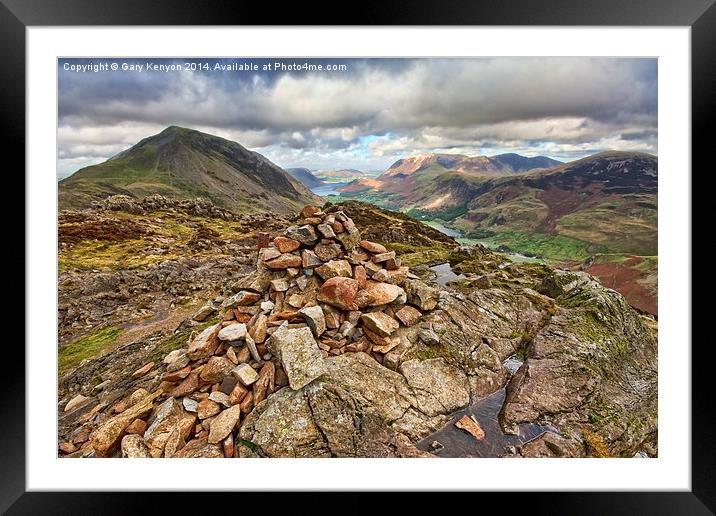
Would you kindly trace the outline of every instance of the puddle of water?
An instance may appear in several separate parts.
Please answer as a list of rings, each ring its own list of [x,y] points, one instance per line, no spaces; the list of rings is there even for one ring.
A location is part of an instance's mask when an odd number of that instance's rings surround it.
[[[454,414],[447,425],[417,443],[417,449],[430,452],[439,457],[502,457],[508,447],[521,445],[553,429],[549,427],[529,423],[520,425],[518,435],[504,434],[498,422],[498,416],[506,397],[506,389],[503,388],[493,394]],[[485,433],[485,438],[479,441],[466,432],[454,426],[455,422],[459,420],[463,415],[474,416]],[[443,448],[438,451],[434,450],[431,445],[435,441],[439,442]]]
[[[519,368],[520,368],[525,361],[520,358],[514,354],[506,358],[503,362],[503,366],[509,371],[510,375],[514,375]]]
[[[445,287],[447,286],[447,282],[455,280],[459,280],[464,278],[465,276],[461,274],[457,274],[454,272],[452,270],[449,263],[443,263],[429,268],[436,273],[435,282],[439,285]]]

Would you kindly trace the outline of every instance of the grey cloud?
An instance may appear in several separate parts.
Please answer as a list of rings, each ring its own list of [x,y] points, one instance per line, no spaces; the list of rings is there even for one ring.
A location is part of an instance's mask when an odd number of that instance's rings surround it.
[[[233,75],[144,73],[72,74],[60,71],[59,93],[60,157],[98,156],[122,146],[126,147],[170,124],[182,125],[219,134],[256,149],[305,164],[305,158],[321,161],[331,158],[381,163],[390,157],[438,149],[472,149],[472,153],[490,149],[522,149],[549,150],[564,157],[572,153],[603,150],[602,144],[656,151],[657,101],[657,62],[653,59],[563,58],[486,58],[468,59],[348,60],[350,73],[304,73]],[[361,145],[361,136],[384,136],[368,145]]]

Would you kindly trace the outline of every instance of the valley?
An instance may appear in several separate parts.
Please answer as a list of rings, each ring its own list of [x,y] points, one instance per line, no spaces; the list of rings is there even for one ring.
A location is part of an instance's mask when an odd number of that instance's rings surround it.
[[[339,189],[340,196],[328,197],[333,200],[353,199],[371,203],[384,208],[403,212],[428,224],[435,224],[464,243],[480,243],[494,250],[538,258],[552,264],[573,269],[588,270],[611,284],[630,299],[638,309],[657,314],[657,160],[653,156],[635,153],[607,152],[565,164],[540,161],[534,162],[512,159],[523,166],[517,169],[459,156],[429,155],[398,161],[375,179],[358,179]],[[532,165],[552,168],[528,168]]]
[[[309,169],[280,169],[260,156],[200,132],[169,128],[105,162],[60,182],[58,299],[59,451],[60,457],[615,457],[656,456],[657,260],[655,253],[656,209],[656,158],[612,152],[567,164],[513,155],[482,159],[438,155],[400,161],[376,178],[357,171],[338,171],[320,178]],[[207,190],[197,198],[178,180],[182,168],[166,154],[175,151],[222,162],[218,168],[257,193],[251,200],[206,178],[218,176],[212,167],[187,175]],[[135,160],[149,151],[157,167],[143,170]],[[290,208],[305,198],[318,201],[297,211]]]

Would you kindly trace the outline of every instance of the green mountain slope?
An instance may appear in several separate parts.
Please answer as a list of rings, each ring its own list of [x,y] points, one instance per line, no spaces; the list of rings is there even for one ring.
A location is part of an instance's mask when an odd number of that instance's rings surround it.
[[[204,197],[219,205],[238,212],[276,211],[283,212],[295,211],[305,204],[320,202],[306,187],[283,170],[258,153],[252,152],[235,142],[194,130],[171,126],[156,135],[149,137],[102,163],[84,168],[59,182],[59,209],[89,207],[92,201],[116,194],[123,194],[139,197],[151,194],[159,194],[178,199]]]
[[[286,171],[290,176],[299,181],[305,186],[309,188],[314,188],[319,187],[325,184],[322,180],[317,177],[307,168],[287,168]]]

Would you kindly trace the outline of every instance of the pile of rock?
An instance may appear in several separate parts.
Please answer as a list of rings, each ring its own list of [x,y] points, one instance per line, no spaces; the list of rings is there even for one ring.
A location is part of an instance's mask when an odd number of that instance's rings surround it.
[[[163,358],[165,369],[159,387],[152,394],[140,388],[120,404],[118,413],[105,421],[92,433],[90,441],[96,456],[114,456],[120,448],[123,457],[234,457],[236,433],[245,415],[274,392],[284,387],[299,390],[328,372],[325,361],[328,356],[363,351],[390,368],[391,352],[401,341],[392,335],[402,326],[414,326],[425,312],[435,309],[439,299],[439,291],[418,280],[392,251],[377,243],[361,239],[360,232],[351,219],[342,212],[327,213],[314,206],[306,206],[295,226],[288,228],[259,251],[256,271],[232,284],[232,294],[221,303],[220,322],[207,327],[191,338],[186,347],[171,352]],[[148,364],[147,369],[134,372],[135,378],[147,374],[154,366]]]

